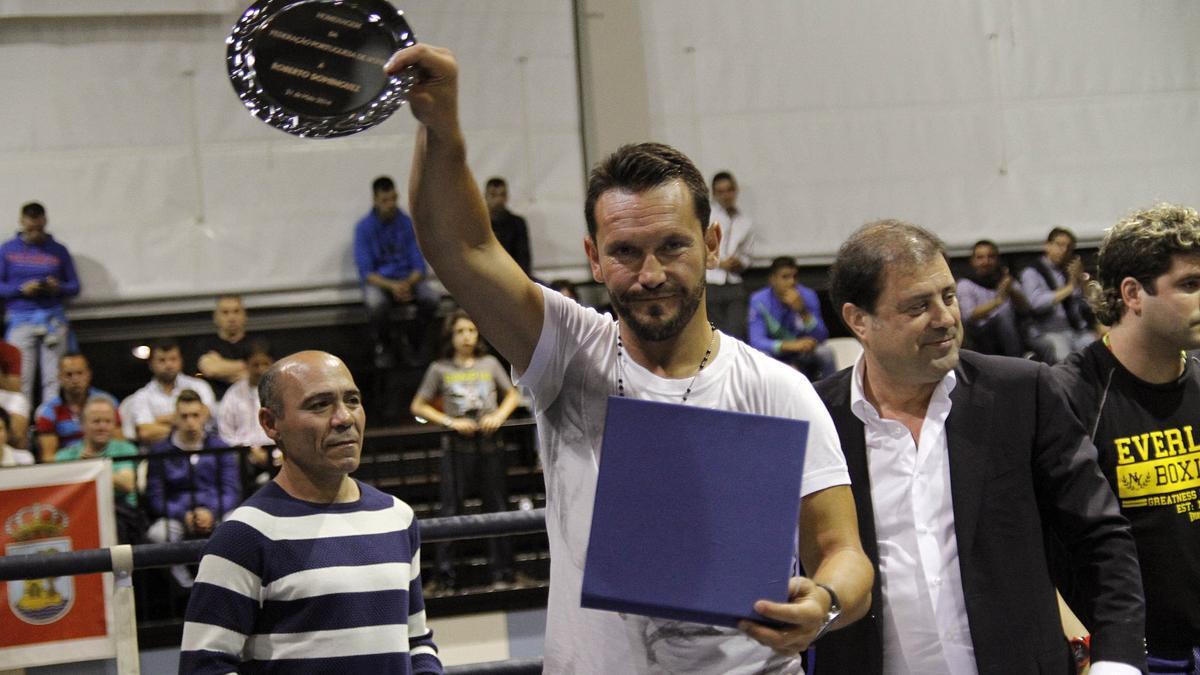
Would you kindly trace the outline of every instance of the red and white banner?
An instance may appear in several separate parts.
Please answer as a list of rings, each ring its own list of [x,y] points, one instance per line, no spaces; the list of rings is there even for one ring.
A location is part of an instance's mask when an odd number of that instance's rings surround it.
[[[34,555],[114,546],[115,534],[110,461],[96,460],[0,469],[0,550],[5,556]],[[116,655],[111,604],[112,578],[111,573],[10,580],[0,587],[0,662],[7,668],[21,668],[49,664],[111,658]]]

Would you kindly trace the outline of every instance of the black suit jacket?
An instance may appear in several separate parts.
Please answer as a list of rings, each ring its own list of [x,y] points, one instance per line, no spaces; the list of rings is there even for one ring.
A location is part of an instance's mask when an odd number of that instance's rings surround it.
[[[1069,411],[1046,366],[1022,360],[962,352],[946,427],[955,528],[966,609],[980,675],[1063,674],[1074,672],[1059,616],[1043,537],[1052,531],[1074,552],[1076,583],[1086,585],[1089,601],[1081,618],[1093,633],[1093,659],[1126,662],[1144,670],[1144,603],[1135,548],[1130,530],[1096,462],[1096,452],[1080,423]],[[850,408],[851,368],[815,384],[838,430],[851,477],[863,547],[876,569],[871,611],[856,624],[823,637],[814,649],[817,674],[869,674],[882,672],[881,593],[878,572],[878,551],[863,425]]]

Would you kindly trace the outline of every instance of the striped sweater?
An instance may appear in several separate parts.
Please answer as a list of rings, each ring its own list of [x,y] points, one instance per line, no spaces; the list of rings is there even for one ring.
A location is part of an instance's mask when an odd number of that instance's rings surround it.
[[[412,509],[406,503],[359,482],[360,499],[351,503],[327,505],[298,501],[272,481],[241,505],[217,529],[206,547],[187,609],[179,673],[381,673],[443,673],[430,630],[426,625],[420,575],[419,536]]]

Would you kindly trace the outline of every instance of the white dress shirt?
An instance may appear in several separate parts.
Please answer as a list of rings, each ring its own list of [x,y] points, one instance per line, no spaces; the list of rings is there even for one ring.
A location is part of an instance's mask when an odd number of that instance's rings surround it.
[[[955,532],[945,426],[951,405],[949,395],[957,380],[951,370],[936,387],[930,401],[917,444],[908,429],[898,421],[881,418],[874,406],[864,398],[862,357],[854,367],[850,409],[864,424],[867,458],[879,554],[879,570],[882,593],[883,670],[885,674],[972,675],[977,672],[963,594]]]
[[[752,247],[754,236],[753,222],[741,209],[736,210],[736,215],[731,215],[713,199],[711,206],[711,220],[720,223],[722,236],[718,253],[720,261],[736,256],[742,263],[745,268],[751,264]],[[718,268],[706,270],[706,283],[720,285],[741,283],[742,279],[739,274]]]
[[[864,395],[862,356],[854,366],[851,389],[851,411],[863,422],[873,511],[879,552],[879,569],[882,597],[883,672],[888,675],[974,675],[978,673],[965,605],[955,530],[945,423],[951,409],[950,393],[957,383],[954,371],[948,372],[932,393],[917,443],[902,422],[882,418]],[[1140,671],[1129,664],[1102,661],[1091,664],[1090,675],[1136,675]]]

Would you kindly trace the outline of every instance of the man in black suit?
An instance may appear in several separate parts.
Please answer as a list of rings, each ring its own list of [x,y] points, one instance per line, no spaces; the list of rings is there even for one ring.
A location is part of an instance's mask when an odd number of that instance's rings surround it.
[[[1074,580],[1088,591],[1082,618],[1092,631],[1092,674],[1136,673],[1145,668],[1143,596],[1134,542],[1097,463],[1094,447],[1058,392],[1046,366],[1020,360],[958,351],[963,327],[941,241],[925,230],[900,221],[882,221],[862,227],[843,244],[831,272],[831,294],[843,320],[865,348],[859,363],[816,385],[836,424],[851,475],[864,548],[877,570],[871,613],[865,619],[816,642],[815,665],[817,673],[908,673],[956,675],[1073,673],[1073,662],[1061,625],[1043,537],[1053,532],[1075,555]]]

